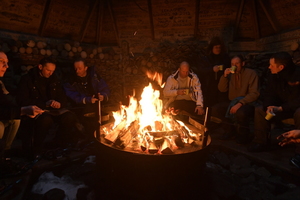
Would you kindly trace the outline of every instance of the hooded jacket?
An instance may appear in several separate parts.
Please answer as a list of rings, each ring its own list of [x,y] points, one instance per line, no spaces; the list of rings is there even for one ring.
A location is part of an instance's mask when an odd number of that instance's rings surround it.
[[[164,106],[166,108],[167,108],[169,104],[173,102],[176,98],[177,94],[177,90],[179,89],[178,76],[179,78],[179,71],[178,69],[175,73],[169,76],[166,82],[166,84],[163,91],[164,97],[166,98],[166,102]],[[203,107],[203,97],[201,88],[201,84],[196,74],[190,71],[187,78],[188,78],[188,86],[191,92],[190,91],[189,95],[193,101],[195,101],[197,106],[199,106]]]

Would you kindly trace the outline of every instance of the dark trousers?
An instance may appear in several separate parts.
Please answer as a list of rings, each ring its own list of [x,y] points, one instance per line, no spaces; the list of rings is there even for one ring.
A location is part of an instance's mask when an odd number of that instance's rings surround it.
[[[247,104],[240,107],[234,115],[234,118],[232,119],[225,117],[227,111],[230,104],[230,101],[226,101],[217,104],[212,107],[211,115],[218,118],[222,120],[222,128],[223,128],[225,132],[230,132],[234,131],[234,128],[236,128],[238,134],[241,135],[245,135],[250,134],[249,124],[254,115],[254,106],[250,105]],[[233,126],[235,122],[236,126]]]
[[[295,123],[295,127],[296,129],[300,129],[300,108],[299,108],[294,111],[288,112],[277,112],[275,116],[270,120],[266,120],[265,118],[266,114],[266,110],[262,108],[264,107],[263,106],[259,106],[255,108],[255,125],[255,132],[254,130],[255,135],[254,142],[262,144],[267,144],[270,139],[270,135],[271,123],[278,122],[279,122],[284,119],[293,118],[294,118]]]
[[[47,113],[43,113],[43,114],[34,119],[26,119],[30,121],[28,123],[34,126],[32,145],[33,151],[36,154],[40,153],[43,148],[44,142],[48,133],[49,133],[50,128],[55,124],[53,123],[57,123],[59,126],[58,130],[54,139],[57,144],[64,144],[70,142],[75,142],[78,137],[79,132],[76,125],[79,123],[75,114],[71,112],[66,112],[60,115],[51,115]]]

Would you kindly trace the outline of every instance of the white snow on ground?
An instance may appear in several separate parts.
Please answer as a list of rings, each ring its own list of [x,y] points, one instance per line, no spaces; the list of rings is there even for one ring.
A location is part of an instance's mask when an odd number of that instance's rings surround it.
[[[65,191],[65,196],[66,194],[65,200],[76,200],[77,189],[87,187],[85,184],[77,181],[77,182],[73,180],[69,177],[67,176],[63,176],[60,178],[56,176],[51,172],[44,172],[39,178],[37,182],[33,185],[32,192],[38,194],[44,194],[50,190],[56,188],[58,188]]]

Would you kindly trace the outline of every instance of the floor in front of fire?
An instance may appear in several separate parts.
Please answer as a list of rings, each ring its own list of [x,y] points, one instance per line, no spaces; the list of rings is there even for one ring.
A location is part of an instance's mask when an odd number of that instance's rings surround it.
[[[99,193],[97,198],[97,193],[106,184],[101,182],[95,174],[98,173],[95,165],[86,158],[94,160],[95,154],[93,147],[82,150],[72,150],[58,158],[53,160],[41,159],[35,163],[26,161],[22,158],[14,157],[12,158],[14,162],[18,162],[22,164],[28,164],[23,166],[23,170],[17,174],[0,179],[0,199],[12,199],[16,200],[37,199],[42,199],[44,193],[53,188],[59,188],[65,191],[65,194],[68,195],[68,199],[99,199]],[[276,173],[293,181],[298,186],[300,178],[300,170],[289,163],[289,159],[294,155],[294,146],[281,147],[277,145],[276,136],[282,133],[286,130],[293,127],[285,126],[282,128],[276,128],[272,130],[272,149],[268,151],[259,153],[251,153],[247,151],[247,145],[239,145],[233,140],[218,140],[220,135],[218,131],[211,131],[212,142],[208,148],[215,148],[225,151],[243,155],[252,160],[264,166],[272,169]],[[128,196],[123,198],[108,191],[103,191],[100,195],[101,199],[115,199],[116,196],[120,199],[147,199],[146,197],[142,198],[129,198],[133,191],[130,191]],[[15,140],[13,144],[13,149],[21,150],[21,140]],[[52,200],[59,197],[57,190],[55,196]],[[170,199],[178,199],[171,195]],[[53,187],[50,183],[56,183]],[[184,188],[178,188],[178,190],[184,190]],[[184,194],[188,195],[189,190]],[[49,193],[48,198],[53,194]],[[78,192],[80,187],[82,192]],[[56,184],[60,181],[60,185]]]

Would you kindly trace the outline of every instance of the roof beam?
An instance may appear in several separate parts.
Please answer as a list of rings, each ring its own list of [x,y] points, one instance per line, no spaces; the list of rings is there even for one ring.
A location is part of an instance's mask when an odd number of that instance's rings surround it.
[[[196,4],[195,17],[195,24],[194,33],[194,37],[196,37],[198,32],[199,20],[200,3],[200,0],[196,0]]]
[[[54,1],[50,0],[47,0],[45,3],[42,17],[39,28],[38,34],[39,36],[43,36],[43,33],[46,25],[49,18],[49,14],[52,9],[53,4],[52,2]]]
[[[103,10],[104,6],[104,5],[100,3],[104,1],[101,1],[99,0],[98,12],[97,21],[97,27],[96,40],[98,45],[100,45],[102,33],[103,26],[103,22],[104,8]]]
[[[152,1],[150,0],[148,0],[148,10],[150,23],[151,33],[151,39],[154,40],[155,38],[154,25],[153,20],[152,5]]]
[[[112,7],[111,2],[111,0],[107,0],[108,2],[108,7],[111,18],[113,21],[113,27],[115,32],[115,36],[117,40],[118,45],[120,46],[119,34],[116,20]]]
[[[238,12],[236,18],[236,22],[235,27],[234,36],[235,38],[238,32],[238,28],[241,18],[242,13],[244,6],[244,2],[245,4],[244,0],[241,0],[240,3]]]
[[[267,18],[270,23],[272,27],[275,32],[278,32],[278,28],[276,26],[269,13],[265,6],[261,0],[259,0],[259,2],[264,12],[267,17]]]
[[[81,29],[80,36],[81,34],[80,42],[82,42],[84,38],[86,31],[90,21],[95,9],[97,4],[99,0],[92,0],[92,2],[90,4],[89,8],[88,13],[83,23],[83,25]]]
[[[253,10],[254,20],[255,28],[254,26],[255,32],[255,39],[256,39],[260,38],[260,34],[259,29],[258,20],[257,13],[256,0],[252,0],[252,6]]]

